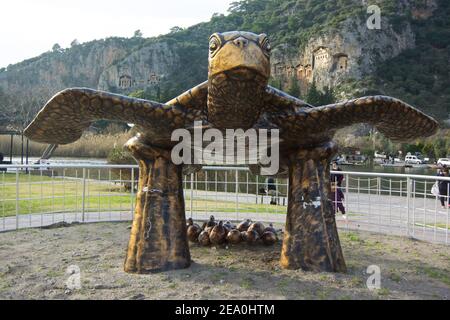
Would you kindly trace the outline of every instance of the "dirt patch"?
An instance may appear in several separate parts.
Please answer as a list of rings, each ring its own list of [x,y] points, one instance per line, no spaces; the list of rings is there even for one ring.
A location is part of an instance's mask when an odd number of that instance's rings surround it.
[[[244,245],[206,248],[191,244],[192,266],[187,269],[148,275],[132,275],[124,273],[122,268],[129,235],[129,223],[100,223],[45,230],[32,229],[0,234],[0,299],[450,299],[450,251],[448,246],[433,244],[397,237],[361,232],[340,232],[342,246],[349,270],[347,274],[316,273],[280,269],[279,262],[281,243],[271,247],[257,246],[251,247]],[[381,289],[372,291],[367,288],[366,281],[369,276],[366,271],[369,265],[378,265],[381,270]],[[65,284],[70,275],[66,272],[70,266],[77,266],[81,272],[81,289],[69,290]]]

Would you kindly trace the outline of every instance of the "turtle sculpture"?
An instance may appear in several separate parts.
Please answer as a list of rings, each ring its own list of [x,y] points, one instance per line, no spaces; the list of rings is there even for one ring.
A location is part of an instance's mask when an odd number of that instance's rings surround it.
[[[400,100],[384,96],[370,96],[325,106],[315,107],[268,85],[270,74],[270,56],[271,48],[267,35],[234,31],[214,34],[210,37],[208,80],[164,104],[85,88],[70,88],[57,93],[43,108],[24,132],[27,137],[40,143],[67,144],[76,141],[93,121],[101,119],[122,121],[135,124],[139,133],[125,144],[139,163],[139,183],[133,223],[124,269],[131,273],[146,273],[188,267],[191,261],[187,236],[182,181],[183,164],[175,164],[171,159],[171,150],[176,143],[170,139],[174,129],[192,129],[194,121],[201,121],[203,128],[214,128],[223,131],[227,129],[279,129],[280,175],[288,175],[289,182],[287,218],[280,262],[283,268],[319,271],[346,272],[346,267],[340,244],[333,210],[328,200],[330,161],[338,149],[332,139],[337,129],[357,123],[370,123],[387,137],[397,141],[432,135],[439,127],[435,120]],[[258,166],[252,166],[252,172],[258,172]]]

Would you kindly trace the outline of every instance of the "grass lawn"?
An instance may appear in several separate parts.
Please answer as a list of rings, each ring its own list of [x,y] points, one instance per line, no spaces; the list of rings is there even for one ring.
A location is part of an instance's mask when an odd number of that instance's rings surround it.
[[[3,174],[0,177],[0,216],[10,216],[16,214],[16,195],[18,192],[19,200],[19,214],[81,211],[82,205],[83,184],[81,179],[52,177],[28,174],[19,174],[19,187],[17,192],[15,174]],[[125,191],[122,185],[99,181],[87,180],[85,192],[86,197],[85,202],[85,211],[124,210],[130,208],[133,196],[128,192]]]
[[[82,200],[83,190],[83,184],[81,179],[74,178],[48,177],[50,176],[21,173],[19,177],[19,183],[18,194],[20,201],[18,202],[20,214],[76,212],[81,212],[83,204]],[[103,180],[98,180],[98,175],[92,174],[90,180],[86,180],[85,193],[85,212],[98,212],[125,211],[129,210],[134,202],[135,195],[125,189],[122,184],[107,182],[108,177],[100,176]],[[16,215],[16,173],[1,173],[0,178],[0,217],[4,217]],[[217,201],[210,199],[193,198],[193,210],[197,212],[236,212],[236,206],[234,197],[228,201]],[[286,213],[286,206],[271,206],[263,204],[239,203],[237,208],[239,212]],[[186,198],[186,211],[190,211],[190,195],[187,191]],[[79,171],[77,177],[81,176]]]

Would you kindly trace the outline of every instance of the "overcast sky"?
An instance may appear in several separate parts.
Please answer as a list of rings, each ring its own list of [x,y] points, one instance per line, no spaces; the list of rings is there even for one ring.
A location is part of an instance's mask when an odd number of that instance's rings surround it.
[[[69,46],[71,41],[75,39],[82,42],[113,36],[131,37],[136,29],[140,29],[146,37],[167,33],[172,26],[187,27],[197,23],[209,20],[214,13],[226,13],[229,5],[233,0],[78,0],[0,0],[0,67],[5,67],[9,64],[19,62],[25,59],[33,57],[51,49],[54,44],[58,43],[64,48]]]

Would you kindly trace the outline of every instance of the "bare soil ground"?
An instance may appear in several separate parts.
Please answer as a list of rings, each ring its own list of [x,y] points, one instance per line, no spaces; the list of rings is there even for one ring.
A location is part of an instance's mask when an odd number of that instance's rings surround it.
[[[124,273],[122,268],[129,234],[129,223],[99,223],[52,229],[34,229],[0,233],[0,299],[450,299],[450,250],[448,246],[432,244],[398,237],[360,232],[341,232],[341,240],[349,271],[345,274],[317,273],[281,269],[278,262],[280,254],[281,242],[272,247],[238,245],[233,247],[207,248],[191,244],[192,266],[187,269],[149,275],[132,275]],[[381,270],[381,289],[372,291],[367,288],[366,281],[369,276],[365,271],[369,265],[378,265]],[[70,265],[79,266],[81,273],[81,289],[69,290],[65,284],[70,275],[65,272]]]

